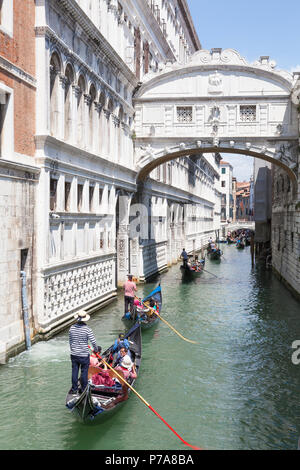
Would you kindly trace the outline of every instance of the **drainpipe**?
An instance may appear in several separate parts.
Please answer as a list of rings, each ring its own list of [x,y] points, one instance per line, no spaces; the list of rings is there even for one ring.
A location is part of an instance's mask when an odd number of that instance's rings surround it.
[[[26,272],[24,271],[20,271],[21,278],[22,282],[22,305],[23,317],[25,336],[25,340],[26,348],[28,351],[31,347],[30,330],[29,322],[28,307],[27,295],[26,280]]]

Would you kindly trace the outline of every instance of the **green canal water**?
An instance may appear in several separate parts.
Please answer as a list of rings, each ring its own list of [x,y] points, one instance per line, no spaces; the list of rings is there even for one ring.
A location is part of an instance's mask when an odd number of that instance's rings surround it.
[[[224,259],[219,263],[207,260],[206,269],[215,275],[204,273],[200,279],[189,282],[182,281],[179,265],[175,266],[162,276],[163,306],[162,314],[168,322],[187,338],[198,341],[197,345],[183,341],[162,322],[143,334],[143,357],[140,375],[136,383],[137,390],[186,441],[207,449],[296,449],[300,431],[300,367],[292,364],[292,343],[300,338],[300,305],[272,273],[258,266],[252,269],[249,248],[241,252],[233,246],[224,246]],[[106,424],[83,425],[77,422],[65,407],[66,392],[70,388],[71,368],[69,356],[68,331],[50,341],[38,343],[0,368],[0,449],[39,449],[148,450],[187,450],[174,434],[134,395]],[[102,347],[107,348],[124,328],[121,318],[123,311],[123,299],[121,294],[117,301],[93,316],[89,323]],[[149,293],[154,284],[138,287],[141,295]]]

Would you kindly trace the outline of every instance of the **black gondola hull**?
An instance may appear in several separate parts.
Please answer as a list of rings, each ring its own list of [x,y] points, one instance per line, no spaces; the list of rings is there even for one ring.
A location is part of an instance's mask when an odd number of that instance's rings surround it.
[[[89,382],[89,383],[81,395],[75,396],[68,393],[66,399],[66,406],[78,420],[84,423],[100,422],[110,417],[127,401],[130,396],[131,391],[126,385],[110,387],[104,386],[96,387]],[[141,329],[140,323],[136,323],[125,335],[129,342],[129,347],[132,357],[135,361],[137,375],[138,377],[141,361],[142,350]],[[102,356],[108,361],[112,347],[104,352]],[[134,379],[129,382],[133,387],[136,379]],[[90,367],[91,374],[97,368]]]
[[[151,317],[147,315],[140,317],[136,308],[135,307],[132,318],[128,318],[125,316],[123,316],[122,319],[125,323],[130,324],[137,321],[140,323],[142,330],[146,330],[151,328],[159,322],[159,318],[154,312]],[[162,295],[160,283],[147,297],[142,300],[142,303],[147,302],[150,298],[154,298],[154,300],[158,303],[159,309],[159,315],[162,310]]]
[[[208,251],[208,256],[209,256],[211,260],[220,260],[222,255],[222,253],[220,249],[219,249],[215,251]]]

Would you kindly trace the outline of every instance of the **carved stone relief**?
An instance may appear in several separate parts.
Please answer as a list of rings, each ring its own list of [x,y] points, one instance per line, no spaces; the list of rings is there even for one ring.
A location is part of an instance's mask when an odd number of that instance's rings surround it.
[[[277,144],[276,149],[276,158],[282,162],[283,163],[292,168],[296,167],[296,166],[298,162],[298,156],[299,152],[298,148],[298,144],[294,143],[282,142]]]

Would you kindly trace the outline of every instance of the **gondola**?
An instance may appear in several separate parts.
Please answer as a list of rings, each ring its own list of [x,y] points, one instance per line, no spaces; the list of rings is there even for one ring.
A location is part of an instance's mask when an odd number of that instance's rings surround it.
[[[204,269],[205,263],[205,257],[204,259],[195,261],[190,261],[190,262],[180,266],[180,268],[182,272],[185,276],[195,277],[199,277],[202,273]]]
[[[229,238],[231,237],[227,237],[227,244],[230,244],[228,245],[236,243],[235,239]]]
[[[239,240],[236,244],[236,248],[239,249],[244,249],[245,247],[245,246],[244,242],[240,241]]]
[[[107,372],[108,380],[105,380],[111,385],[94,385],[92,379],[95,374],[100,374],[102,369],[98,367],[90,367],[88,375],[89,380],[86,388],[81,395],[75,395],[68,393],[66,399],[66,406],[79,421],[84,422],[90,422],[101,421],[113,415],[115,411],[119,409],[128,399],[131,391],[125,384],[118,380],[114,371],[109,369]],[[136,323],[125,335],[129,342],[132,361],[135,362],[136,372],[138,377],[141,361],[142,351],[141,330],[140,323]],[[111,354],[112,346],[101,355],[109,364],[111,361]],[[126,380],[132,387],[136,380],[131,378]],[[123,375],[122,371],[117,370],[118,374]]]
[[[158,312],[160,315],[162,308],[162,293],[160,283],[149,295],[142,300],[143,308],[141,308],[134,306],[130,316],[126,315],[123,316],[122,319],[125,323],[139,322],[142,330],[148,329],[154,326],[159,321],[159,317],[154,313],[151,312],[150,304],[152,303],[152,299],[157,303],[158,307]]]
[[[220,260],[222,255],[222,251],[219,248],[215,249],[211,249],[210,246],[207,250],[208,256],[209,256],[211,260]]]

